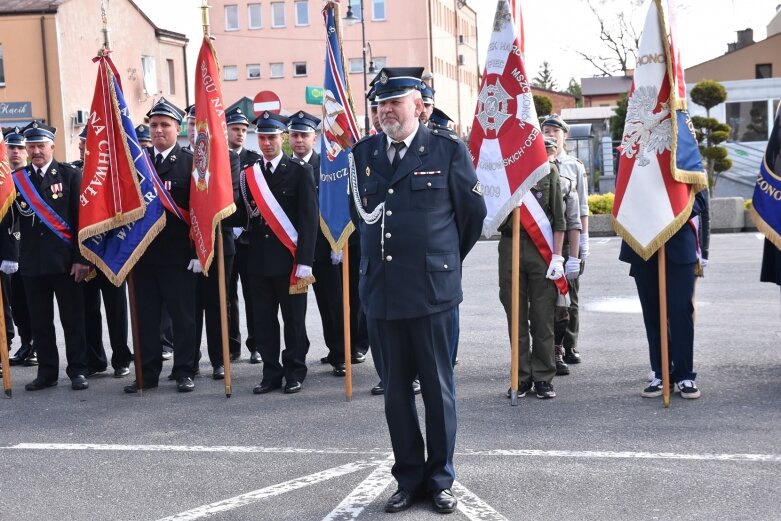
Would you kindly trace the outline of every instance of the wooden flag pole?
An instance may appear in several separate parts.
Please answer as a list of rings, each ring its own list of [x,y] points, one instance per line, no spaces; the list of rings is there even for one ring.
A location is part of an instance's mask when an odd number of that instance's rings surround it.
[[[136,300],[134,278],[132,269],[127,278],[129,306],[131,326],[131,332],[133,343],[134,362],[136,383],[139,393],[143,396],[144,383],[143,382],[142,359],[142,351],[140,341],[137,313],[137,304]]]
[[[230,357],[228,335],[227,296],[225,270],[225,263],[223,251],[223,234],[222,225],[218,222],[217,229],[217,250],[218,274],[219,302],[222,352],[223,362],[225,374],[224,381],[225,394],[228,399],[232,394],[231,364]]]
[[[350,402],[353,394],[352,389],[351,334],[350,326],[351,322],[350,317],[350,288],[349,265],[349,248],[346,240],[342,250],[343,255],[342,260],[342,278],[343,282],[342,287],[343,312],[344,345],[345,367],[346,372],[345,377],[345,393],[346,401]]]
[[[2,370],[3,388],[6,395],[10,398],[12,398],[12,380],[9,361],[9,352],[8,339],[6,335],[6,319],[4,311],[4,305],[2,291],[2,278],[0,278],[0,366]]]
[[[512,263],[511,310],[511,373],[510,377],[511,399],[511,405],[516,406],[518,402],[518,376],[519,364],[518,355],[519,349],[518,345],[519,339],[519,294],[520,260],[520,207],[513,208],[512,221]]]
[[[661,350],[662,380],[662,392],[663,404],[666,409],[670,406],[670,392],[669,383],[670,379],[669,368],[668,324],[667,315],[666,269],[666,262],[665,245],[661,245],[658,256],[659,302],[659,319]]]

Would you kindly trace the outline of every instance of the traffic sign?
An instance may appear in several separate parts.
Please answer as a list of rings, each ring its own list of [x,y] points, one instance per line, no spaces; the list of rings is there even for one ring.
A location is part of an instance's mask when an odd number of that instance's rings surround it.
[[[260,91],[255,96],[253,100],[253,108],[255,115],[259,117],[264,111],[268,111],[278,115],[281,110],[281,102],[279,96],[275,93],[271,91]]]

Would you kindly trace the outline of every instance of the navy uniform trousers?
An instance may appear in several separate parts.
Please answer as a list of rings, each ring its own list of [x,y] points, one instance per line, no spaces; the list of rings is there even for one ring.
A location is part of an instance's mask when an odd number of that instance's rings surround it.
[[[102,272],[98,270],[96,276],[88,282],[82,282],[85,307],[85,326],[87,346],[87,365],[90,370],[101,371],[107,368],[108,362],[102,339],[102,331],[101,296],[106,310],[106,321],[108,328],[109,339],[112,351],[111,366],[115,369],[129,366],[132,360],[132,355],[128,345],[128,311],[126,283],[122,283],[119,287],[115,286]]]

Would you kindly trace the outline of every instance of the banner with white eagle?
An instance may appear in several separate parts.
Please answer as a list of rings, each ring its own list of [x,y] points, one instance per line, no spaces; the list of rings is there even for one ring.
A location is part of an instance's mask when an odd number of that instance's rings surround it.
[[[697,143],[686,107],[685,85],[679,53],[674,43],[671,5],[663,6],[662,0],[652,0],[650,4],[639,45],[636,68],[629,97],[624,132],[621,144],[613,214],[613,224],[616,231],[638,255],[647,260],[688,220],[696,193],[708,185]]]

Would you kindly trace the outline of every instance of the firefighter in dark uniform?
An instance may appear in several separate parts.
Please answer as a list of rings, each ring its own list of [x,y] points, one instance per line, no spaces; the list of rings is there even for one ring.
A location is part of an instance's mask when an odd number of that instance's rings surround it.
[[[341,271],[342,251],[334,252],[319,225],[318,227],[313,268],[313,274],[316,281],[313,286],[323,329],[323,336],[328,352],[326,362],[331,364],[333,376],[345,376],[343,308]],[[303,111],[298,111],[289,118],[289,141],[294,157],[308,163],[312,168],[316,187],[319,192],[320,172],[320,155],[313,148],[320,119]]]
[[[111,363],[115,377],[120,378],[129,374],[129,366],[132,360],[132,354],[128,345],[128,312],[126,283],[124,282],[118,287],[108,280],[101,270],[93,270],[95,274],[87,279],[82,286],[84,296],[85,328],[87,347],[87,355],[88,377],[106,371],[108,362],[103,344],[102,333],[103,322],[101,308],[101,298],[106,309],[106,320],[112,352]],[[79,136],[80,140],[79,145],[80,159],[70,164],[83,170],[87,133],[90,126],[85,126]]]
[[[245,230],[238,226],[233,228],[235,240],[235,249],[234,264],[228,288],[228,296],[231,312],[229,318],[229,346],[232,360],[238,360],[241,355],[240,315],[238,293],[238,283],[241,278],[242,295],[244,300],[244,313],[247,330],[246,346],[250,353],[250,363],[258,364],[262,361],[256,345],[255,339],[251,296],[247,262],[249,237]],[[244,144],[250,123],[245,114],[238,107],[226,112],[226,121],[228,132],[228,144],[230,149],[239,155],[240,171],[262,158],[257,152],[247,149]],[[237,208],[241,208],[242,202],[237,202]]]
[[[10,365],[18,365],[33,366],[38,364],[37,355],[32,345],[32,332],[23,281],[21,274],[16,271],[9,277],[10,283],[7,290],[4,285],[4,300],[9,293],[11,298],[5,300],[11,307],[11,314],[6,314],[6,324],[10,323],[11,327],[16,326],[21,340],[21,346],[9,360]],[[19,128],[4,130],[4,138],[10,167],[12,171],[27,166],[27,155],[24,137]],[[18,243],[19,242],[18,220],[14,225],[13,235],[17,242],[16,246],[18,259]],[[8,319],[13,315],[13,321]],[[16,267],[18,271],[18,262]]]
[[[25,176],[29,181],[27,195],[23,195],[22,183],[17,183],[17,197],[14,209],[20,220],[20,271],[24,279],[24,285],[31,318],[33,341],[38,353],[39,364],[37,377],[24,387],[31,391],[43,389],[57,384],[59,361],[54,326],[53,298],[56,296],[66,344],[67,372],[74,390],[88,389],[82,288],[78,286],[90,270],[88,263],[80,254],[76,239],[81,178],[81,171],[66,163],[59,163],[53,158],[55,129],[33,121],[24,131],[27,151],[31,164],[18,173],[23,181]],[[70,238],[66,232],[55,233],[47,224],[53,225],[56,217],[65,222],[70,230]],[[46,205],[50,208],[54,215],[46,211]]]
[[[212,375],[214,379],[219,380],[224,379],[224,365],[222,349],[222,341],[218,276],[219,267],[216,256],[210,265],[207,278],[202,276],[197,277],[196,297],[196,359],[195,374],[199,373],[198,366],[201,356],[200,348],[204,322],[206,327],[207,350],[212,369]],[[240,218],[235,212],[221,221],[222,231],[224,268],[226,289],[232,272],[235,253],[234,239],[232,228],[233,224],[240,224]],[[239,156],[236,152],[229,150],[229,154],[234,202],[237,206],[242,203],[239,196]],[[194,146],[196,113],[195,106],[191,105],[188,109],[187,116],[188,134],[191,140],[191,144],[184,151],[191,153]],[[226,308],[228,322],[233,311],[228,300]],[[217,235],[215,230],[215,237],[214,254],[217,255]]]
[[[148,148],[152,146],[149,126],[145,124],[139,124],[135,129],[139,144],[141,148]]]
[[[0,277],[2,284],[3,311],[5,319],[7,346],[10,353],[11,344],[15,334],[12,316],[11,298],[12,293],[11,280],[12,275],[18,271],[19,249],[19,235],[18,220],[13,218],[13,212],[7,212],[0,224]],[[23,137],[13,130],[9,130],[14,142],[18,143],[17,139],[24,143]],[[9,166],[14,169],[14,164],[9,160]],[[5,143],[8,148],[8,139],[4,138]],[[2,376],[2,370],[0,366],[0,376]],[[12,182],[10,178],[6,182]],[[3,135],[7,135],[4,130]]]
[[[157,387],[162,366],[162,351],[160,334],[161,306],[165,306],[171,318],[173,329],[174,364],[172,371],[179,392],[188,392],[194,389],[193,377],[196,351],[195,330],[195,300],[196,274],[202,270],[189,236],[189,225],[166,207],[166,225],[148,247],[133,269],[136,297],[142,360],[143,387],[147,389]],[[180,123],[184,114],[182,110],[161,97],[148,113],[153,148],[147,150],[165,189],[183,213],[188,212],[192,169],[192,155],[182,151],[176,140],[180,130]],[[139,389],[138,381],[124,388],[125,392],[134,393]]]
[[[288,118],[265,111],[255,122],[262,158],[256,164],[277,204],[276,209],[285,215],[274,214],[278,219],[288,221],[297,235],[295,259],[277,234],[284,231],[272,227],[260,214],[251,183],[260,186],[261,181],[248,177],[247,171],[242,172],[242,194],[244,198],[244,211],[248,212],[249,254],[248,261],[253,307],[253,318],[258,347],[263,363],[263,379],[252,391],[256,394],[263,394],[281,388],[283,377],[285,381],[284,392],[290,394],[300,392],[307,370],[305,358],[309,347],[305,325],[307,301],[306,283],[312,280],[312,267],[319,220],[318,200],[311,166],[300,160],[288,157],[282,150],[283,135],[287,128]],[[280,310],[283,318],[285,348],[280,357],[280,340],[277,316]],[[290,294],[294,286],[299,287],[301,292]],[[293,231],[286,229],[291,240]]]
[[[355,172],[351,172],[352,208],[358,213],[361,248],[359,292],[367,317],[371,346],[382,350],[385,409],[395,460],[392,471],[399,487],[384,507],[389,513],[408,509],[420,493],[429,493],[436,511],[446,513],[454,511],[457,501],[450,489],[455,476],[452,459],[455,446],[456,422],[454,376],[450,350],[455,306],[462,300],[461,263],[479,237],[486,209],[472,162],[464,144],[450,131],[430,130],[417,119],[423,110],[421,68],[384,68],[375,87],[383,132],[362,140],[354,146]],[[420,377],[426,422],[426,445],[419,427],[412,384],[416,374]]]

